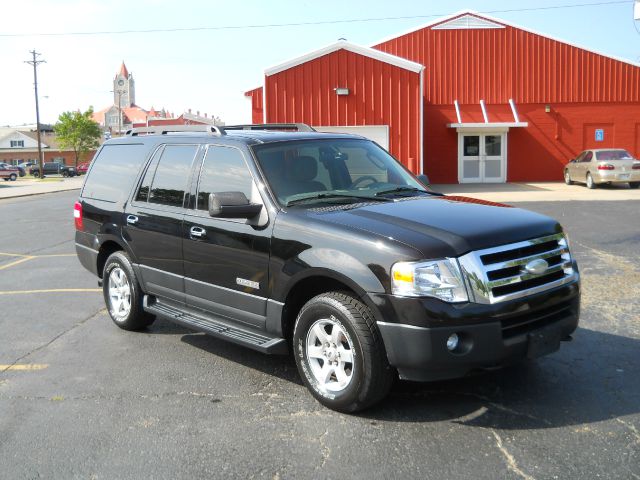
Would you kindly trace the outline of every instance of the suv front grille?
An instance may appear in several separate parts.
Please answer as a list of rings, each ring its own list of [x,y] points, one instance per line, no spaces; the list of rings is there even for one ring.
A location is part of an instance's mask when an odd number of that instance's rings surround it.
[[[535,294],[564,284],[576,279],[577,275],[572,266],[572,261],[566,239],[562,233],[554,235],[472,252],[460,258],[460,264],[466,275],[468,287],[476,302],[481,303],[496,303]]]

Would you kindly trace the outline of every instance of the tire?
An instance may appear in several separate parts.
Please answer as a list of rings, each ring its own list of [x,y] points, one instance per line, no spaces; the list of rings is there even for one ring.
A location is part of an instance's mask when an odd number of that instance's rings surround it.
[[[296,320],[293,336],[294,354],[299,373],[305,385],[319,402],[331,409],[342,412],[355,412],[366,408],[383,399],[387,394],[395,378],[395,372],[388,362],[383,342],[370,309],[358,299],[345,292],[330,292],[313,297],[303,306]]]
[[[110,317],[117,326],[125,330],[133,331],[143,329],[154,322],[155,317],[142,309],[143,293],[132,267],[129,256],[124,251],[116,251],[108,257],[103,270],[103,294]]]
[[[568,185],[572,185],[573,183],[573,182],[570,177],[568,170],[565,170],[564,175],[564,180],[567,186]]]
[[[640,182],[629,182],[629,187],[632,189],[638,189],[640,186]]]
[[[586,180],[586,184],[587,188],[592,189],[598,188],[597,187],[597,186],[593,180],[593,179],[590,173],[587,173]]]
[[[39,172],[35,171],[37,172],[33,172],[32,174],[35,178],[39,178],[40,176]]]
[[[62,176],[65,177],[69,177],[69,175],[68,170],[67,172],[66,170],[62,172]]]
[[[11,174],[9,178],[11,182],[12,181],[16,181],[17,177],[18,176],[14,173],[12,174]]]

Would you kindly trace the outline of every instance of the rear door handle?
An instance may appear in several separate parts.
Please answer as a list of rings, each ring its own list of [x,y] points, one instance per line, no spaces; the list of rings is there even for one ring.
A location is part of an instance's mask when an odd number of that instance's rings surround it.
[[[137,216],[133,215],[128,215],[126,219],[126,220],[128,224],[133,225],[137,223],[139,219],[138,218]]]
[[[205,229],[200,227],[192,226],[190,230],[190,235],[191,237],[200,238],[204,237],[206,235],[206,231]]]

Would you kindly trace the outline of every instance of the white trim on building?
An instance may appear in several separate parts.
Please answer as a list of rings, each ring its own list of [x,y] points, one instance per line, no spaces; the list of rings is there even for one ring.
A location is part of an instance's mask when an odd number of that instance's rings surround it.
[[[328,54],[341,50],[345,50],[371,58],[394,66],[418,73],[423,69],[423,65],[375,49],[354,44],[346,41],[342,40],[292,59],[280,64],[270,67],[265,70],[265,76],[270,76]]]

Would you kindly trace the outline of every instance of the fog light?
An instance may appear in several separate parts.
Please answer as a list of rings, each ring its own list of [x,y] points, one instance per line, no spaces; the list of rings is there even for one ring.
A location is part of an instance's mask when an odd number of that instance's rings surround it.
[[[446,344],[447,348],[449,351],[453,351],[457,349],[459,342],[459,338],[457,334],[453,332],[448,338]]]

